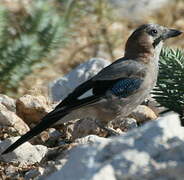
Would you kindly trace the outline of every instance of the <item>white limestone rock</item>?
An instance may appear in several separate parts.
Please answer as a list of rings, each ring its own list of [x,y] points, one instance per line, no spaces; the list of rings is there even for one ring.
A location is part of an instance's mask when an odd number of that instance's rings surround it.
[[[93,58],[88,61],[78,66],[69,73],[63,77],[60,78],[51,83],[49,87],[50,94],[51,98],[55,101],[59,101],[62,100],[70,93],[79,85],[89,79],[95,75],[102,69],[111,63],[109,61],[97,58]],[[86,92],[88,93],[84,95],[89,95],[90,93],[91,92]]]
[[[33,164],[37,162],[40,162],[47,152],[47,147],[46,147],[42,145],[36,145],[34,146],[28,142],[25,143],[20,146],[12,152],[8,153],[4,155],[1,155],[2,152],[11,144],[16,141],[19,137],[12,137],[3,141],[0,141],[0,161],[6,162],[10,162],[19,163],[22,165],[29,165]]]
[[[16,107],[15,100],[3,94],[0,94],[0,104],[4,105],[7,109],[7,110],[11,111],[16,112]]]
[[[98,139],[97,143],[82,145],[72,149],[70,152],[68,160],[61,170],[55,173],[48,178],[50,180],[59,180],[61,179],[70,180],[74,179],[79,180],[89,179],[87,180],[96,180],[107,179],[111,180],[118,179],[132,179],[136,180],[145,179],[151,180],[156,179],[182,179],[184,176],[184,128],[180,126],[178,115],[174,114],[168,114],[163,117],[161,117],[156,121],[149,122],[140,128],[134,129],[126,134],[106,141]]]
[[[76,139],[75,142],[76,143],[81,145],[84,144],[82,145],[87,144],[92,144],[97,143],[95,144],[100,143],[103,141],[106,142],[104,143],[111,141],[109,140],[111,139],[107,138],[100,137],[96,135],[90,135],[80,138]]]

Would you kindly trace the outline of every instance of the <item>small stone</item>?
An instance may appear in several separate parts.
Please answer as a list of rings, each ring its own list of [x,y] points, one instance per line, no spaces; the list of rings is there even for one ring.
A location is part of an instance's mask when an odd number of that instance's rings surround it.
[[[0,111],[3,110],[7,111],[5,110],[7,110],[6,106],[0,103]]]
[[[96,122],[90,118],[84,118],[86,119],[82,119],[78,121],[74,124],[72,135],[72,139],[75,139],[83,137],[91,134],[95,135],[104,136],[106,135],[106,132],[101,131],[101,128],[99,128]]]
[[[3,109],[1,105],[0,110],[0,125],[3,126],[13,127],[20,135],[24,134],[29,131],[29,129],[28,125],[13,112],[8,110],[4,109],[4,106]]]
[[[96,121],[89,118],[84,118],[86,119],[82,119],[78,121],[74,124],[74,126],[72,134],[72,139],[75,139],[86,136],[90,134],[99,134],[100,130],[100,129],[96,123],[94,122]]]
[[[100,137],[96,135],[89,135],[84,137],[83,137],[75,140],[74,142],[81,145],[84,144],[91,144],[100,142],[105,141],[103,142],[107,142],[110,140],[108,138]]]
[[[61,158],[57,160],[57,159],[53,161],[48,161],[46,166],[42,167],[44,168],[44,172],[40,179],[42,180],[43,178],[43,180],[47,178],[47,176],[61,169],[65,164],[68,160],[67,158],[59,157]]]
[[[54,128],[50,128],[48,129],[49,137],[49,138],[56,139],[60,137],[61,135],[61,133]]]
[[[37,96],[25,95],[16,100],[16,108],[18,116],[22,118],[27,124],[36,123],[38,123],[46,114],[52,110],[51,106],[49,104],[48,100],[43,96]]]
[[[5,170],[5,174],[8,176],[12,176],[18,171],[18,167],[16,167],[10,164]]]
[[[159,116],[159,114],[167,110],[168,109],[162,106],[154,99],[154,95],[152,94],[150,94],[146,99],[146,104],[143,104],[149,107],[151,109],[152,109],[153,112],[158,116]]]
[[[131,118],[126,118],[125,121],[124,125],[127,130],[130,130],[137,127],[137,123],[135,119]]]
[[[32,169],[27,172],[26,171],[25,177],[24,175],[25,180],[29,180],[37,177],[38,179],[38,176],[43,175],[44,169],[44,168],[39,167],[36,169]]]
[[[0,95],[0,104],[4,105],[7,109],[11,111],[16,112],[16,109],[15,100],[5,95],[1,94]]]
[[[138,125],[137,126],[137,122],[134,118],[130,118],[126,117],[127,118],[118,118],[113,121],[112,120],[113,129],[117,129],[115,130],[119,129],[123,132],[126,132],[133,129],[134,127],[135,129]],[[121,132],[120,133],[121,135]]]
[[[135,119],[137,119],[135,120],[139,123],[143,123],[151,120],[155,120],[157,117],[157,115],[148,107],[144,105],[139,105],[129,116]]]
[[[47,146],[55,146],[58,142],[62,134],[60,132],[53,128],[50,128],[42,132],[39,136],[42,142],[42,143],[47,141]]]
[[[36,146],[31,145],[28,141],[20,146],[12,152],[2,155],[0,155],[0,161],[6,162],[8,163],[10,162],[19,163],[22,165],[29,165],[33,164],[37,162],[40,162],[47,152],[47,147],[46,147],[42,145],[34,145]],[[8,147],[20,137],[12,137],[3,141],[0,141],[0,154]]]

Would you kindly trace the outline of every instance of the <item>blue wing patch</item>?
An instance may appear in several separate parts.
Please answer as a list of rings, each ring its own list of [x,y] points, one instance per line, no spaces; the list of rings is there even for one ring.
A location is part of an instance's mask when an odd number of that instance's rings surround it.
[[[137,78],[128,78],[126,79],[122,79],[117,81],[110,89],[111,92],[116,96],[121,97],[119,98],[124,98],[128,96],[135,90],[139,88],[142,82],[142,80]]]

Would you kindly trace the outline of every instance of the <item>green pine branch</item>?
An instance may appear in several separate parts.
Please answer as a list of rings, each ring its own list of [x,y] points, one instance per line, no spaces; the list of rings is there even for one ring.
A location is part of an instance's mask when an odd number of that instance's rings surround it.
[[[165,107],[180,114],[182,118],[183,116],[184,118],[184,52],[178,49],[175,50],[167,48],[163,48],[161,52],[159,66],[160,69],[156,88],[153,90],[154,97],[160,104],[160,105]]]

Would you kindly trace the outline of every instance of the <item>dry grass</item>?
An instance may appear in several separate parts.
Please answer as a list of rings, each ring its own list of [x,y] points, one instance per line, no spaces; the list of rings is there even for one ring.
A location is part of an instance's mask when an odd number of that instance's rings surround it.
[[[85,8],[82,13],[76,13],[78,16],[74,21],[71,27],[70,41],[65,48],[62,49],[55,60],[47,66],[37,69],[21,83],[19,90],[19,95],[27,93],[31,89],[37,91],[39,90],[41,94],[47,94],[47,89],[48,83],[57,78],[62,76],[68,72],[79,64],[87,60],[92,57],[101,57],[112,61],[119,57],[123,56],[123,51],[125,42],[130,33],[136,28],[138,24],[133,22],[127,22],[118,17],[114,17],[113,10],[109,7],[102,1],[98,1],[98,3],[90,2],[92,4],[79,3],[79,7],[76,8],[76,12],[80,12],[80,8]],[[166,26],[180,29],[184,29],[184,23],[183,19],[184,11],[184,1],[181,0],[177,1],[177,0],[162,9],[150,16],[143,20],[143,22],[139,22],[139,24],[151,22],[161,24]],[[173,39],[167,42],[166,46],[176,46],[180,48],[184,48],[184,42],[182,38]]]

